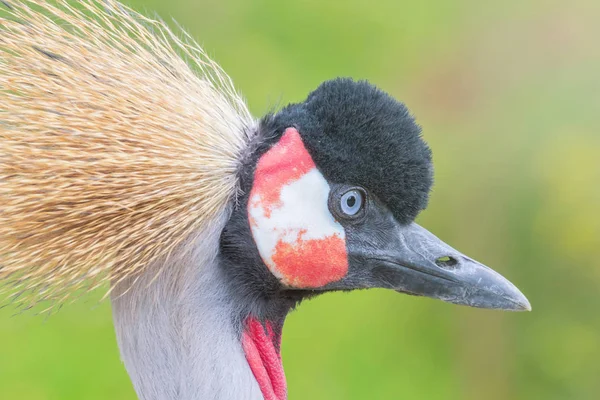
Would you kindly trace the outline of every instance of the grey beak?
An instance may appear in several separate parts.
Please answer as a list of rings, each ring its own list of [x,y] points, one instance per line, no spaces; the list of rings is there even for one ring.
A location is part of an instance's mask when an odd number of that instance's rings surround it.
[[[386,287],[400,292],[439,299],[446,302],[474,307],[515,311],[531,311],[531,305],[525,296],[508,280],[493,270],[457,251],[419,225],[413,223],[405,226],[397,225],[393,239],[379,251],[363,254],[362,258],[371,268],[371,277],[373,286]]]

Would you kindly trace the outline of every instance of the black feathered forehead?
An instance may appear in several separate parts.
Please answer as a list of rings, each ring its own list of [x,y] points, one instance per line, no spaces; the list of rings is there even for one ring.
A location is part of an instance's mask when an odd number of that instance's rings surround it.
[[[420,129],[404,105],[367,82],[339,78],[324,83],[309,95],[305,102],[289,105],[274,116],[266,117],[262,122],[263,133],[270,132],[279,135],[289,126],[294,126],[298,129],[306,147],[320,170],[328,181],[362,186],[381,200],[401,223],[409,223],[426,207],[432,182],[431,150],[421,138]]]

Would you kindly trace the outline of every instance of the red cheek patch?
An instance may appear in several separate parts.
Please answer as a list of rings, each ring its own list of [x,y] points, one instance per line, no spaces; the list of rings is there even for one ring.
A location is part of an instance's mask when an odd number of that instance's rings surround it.
[[[347,255],[345,241],[336,235],[320,239],[303,240],[300,236],[295,243],[288,243],[281,240],[277,242],[275,252],[272,257],[273,262],[278,266],[279,272],[289,279],[288,285],[299,288],[311,288],[320,287],[343,278],[348,270]]]
[[[287,286],[298,288],[316,288],[341,279],[348,273],[348,263],[344,229],[333,217],[328,209],[329,185],[318,170],[303,143],[299,133],[295,128],[288,128],[277,143],[261,157],[257,164],[253,185],[248,204],[248,218],[254,239],[261,257],[271,272]]]

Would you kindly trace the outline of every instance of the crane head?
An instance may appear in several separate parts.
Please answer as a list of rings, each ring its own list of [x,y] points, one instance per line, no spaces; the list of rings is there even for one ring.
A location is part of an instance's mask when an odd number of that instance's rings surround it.
[[[233,257],[236,265],[249,266],[251,278],[258,278],[255,286],[269,297],[294,293],[302,297],[329,291],[371,288],[387,288],[399,292],[435,298],[448,302],[476,307],[517,311],[530,310],[530,303],[515,286],[495,271],[459,252],[413,221],[426,206],[433,179],[431,152],[421,136],[420,129],[404,105],[365,81],[356,82],[350,79],[336,79],[323,84],[302,103],[289,105],[275,115],[263,118],[252,152],[241,169],[241,183],[244,196],[223,234],[221,251],[225,257]]]

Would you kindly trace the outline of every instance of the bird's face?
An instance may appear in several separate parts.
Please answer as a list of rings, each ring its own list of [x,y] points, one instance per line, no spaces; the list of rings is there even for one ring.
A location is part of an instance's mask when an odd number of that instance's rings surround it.
[[[254,241],[264,264],[283,286],[290,289],[329,290],[344,290],[364,288],[388,288],[401,292],[432,297],[455,303],[479,307],[512,310],[523,310],[529,307],[525,298],[511,283],[489,268],[460,253],[414,222],[400,223],[382,201],[366,187],[348,182],[341,183],[329,182],[319,170],[303,143],[301,135],[296,127],[288,127],[276,144],[259,159],[247,207],[248,219]]]
[[[432,181],[431,153],[421,138],[419,129],[403,105],[365,82],[337,80],[327,82],[309,96],[306,102],[289,106],[273,117],[264,119],[261,130],[266,144],[257,150],[255,165],[247,183],[247,194],[241,210],[249,229],[245,231],[255,249],[247,252],[259,255],[258,268],[266,269],[283,292],[301,291],[310,293],[367,288],[388,288],[400,292],[431,297],[458,304],[508,310],[526,310],[530,308],[528,301],[510,282],[489,268],[457,251],[414,222],[416,216],[426,205]]]

